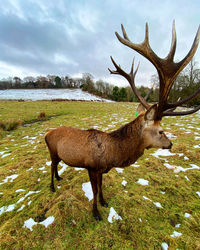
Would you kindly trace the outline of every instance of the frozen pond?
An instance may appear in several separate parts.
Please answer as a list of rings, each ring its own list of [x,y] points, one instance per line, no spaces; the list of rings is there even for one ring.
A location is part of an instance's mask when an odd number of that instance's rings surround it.
[[[7,90],[0,90],[0,100],[5,99],[13,99],[34,100],[32,101],[41,100],[64,99],[71,100],[75,100],[96,101],[109,101],[104,99],[88,93],[83,91],[80,89],[9,89]]]

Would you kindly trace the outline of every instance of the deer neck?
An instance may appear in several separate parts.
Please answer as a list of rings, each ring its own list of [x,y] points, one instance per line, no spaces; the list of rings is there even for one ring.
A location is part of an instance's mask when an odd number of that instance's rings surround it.
[[[117,130],[110,133],[115,149],[116,147],[117,156],[119,160],[119,165],[121,165],[121,167],[124,167],[134,163],[144,152],[144,143],[142,137],[142,133],[144,125],[144,115],[142,114],[139,116],[131,122],[125,125]]]

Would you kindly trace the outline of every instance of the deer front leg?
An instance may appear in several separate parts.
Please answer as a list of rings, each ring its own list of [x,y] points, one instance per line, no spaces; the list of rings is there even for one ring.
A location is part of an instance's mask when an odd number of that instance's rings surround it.
[[[108,203],[104,200],[102,190],[102,174],[98,174],[98,185],[99,197],[99,201],[102,206],[107,207],[108,207]]]
[[[99,221],[100,220],[102,220],[102,218],[97,208],[97,201],[98,185],[98,173],[96,171],[92,170],[88,170],[90,180],[93,192],[93,197],[94,195],[93,202],[93,210],[92,210],[94,218]]]

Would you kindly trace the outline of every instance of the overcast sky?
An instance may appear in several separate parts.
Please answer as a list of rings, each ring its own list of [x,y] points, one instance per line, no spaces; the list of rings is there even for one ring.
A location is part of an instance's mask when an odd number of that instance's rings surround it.
[[[137,85],[149,85],[151,77],[156,72],[153,66],[145,59],[136,52],[121,44],[117,39],[115,35],[115,31],[121,34],[120,25],[122,22],[129,37],[133,42],[138,43],[142,42],[144,38],[145,26],[145,22],[149,22],[150,43],[155,52],[161,57],[165,57],[169,50],[171,43],[171,37],[172,23],[174,19],[176,23],[177,39],[177,47],[175,60],[180,60],[186,55],[192,44],[200,22],[200,4],[199,0],[161,0],[68,0],[1,0],[0,11],[0,79],[10,76],[18,76],[22,78],[28,76],[46,75],[50,74],[62,76],[69,75],[73,77],[79,76],[83,73],[87,72],[92,74],[96,79],[100,79],[120,85],[126,84],[122,77],[110,74],[107,68],[114,69],[110,60],[110,55],[127,71],[129,72],[132,59],[135,55],[136,62],[140,61],[140,67],[136,79]],[[195,54],[195,60],[200,62],[200,48]]]

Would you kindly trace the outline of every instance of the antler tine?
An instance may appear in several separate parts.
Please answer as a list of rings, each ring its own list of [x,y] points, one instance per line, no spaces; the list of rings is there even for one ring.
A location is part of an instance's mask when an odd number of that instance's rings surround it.
[[[176,49],[176,43],[177,41],[176,36],[175,21],[174,19],[172,27],[172,41],[170,51],[167,57],[168,60],[173,61]]]
[[[130,41],[130,39],[129,39],[125,30],[123,24],[121,24],[121,27],[123,35],[126,40]],[[116,31],[116,33],[117,33],[117,32]]]
[[[197,50],[200,38],[200,27],[199,25],[194,41],[190,50],[186,56],[178,63],[176,63],[177,67],[179,68],[176,75],[190,62],[196,51]]]
[[[195,108],[191,110],[187,111],[174,112],[172,111],[164,111],[162,116],[180,116],[185,115],[192,114],[198,111],[199,109],[200,111],[200,105]]]
[[[148,103],[145,100],[139,93],[136,88],[134,80],[139,67],[139,62],[135,72],[134,69],[134,58],[133,60],[131,70],[129,74],[124,71],[114,60],[111,55],[111,57],[110,58],[116,69],[115,71],[108,68],[111,74],[118,74],[124,76],[128,81],[131,86],[132,89],[134,93],[145,108],[148,109],[150,107]]]
[[[196,91],[191,95],[181,100],[176,101],[178,102],[172,103],[167,104],[167,109],[175,108],[184,104],[187,102],[188,102],[200,95],[200,88],[198,89],[196,90],[198,91]]]

